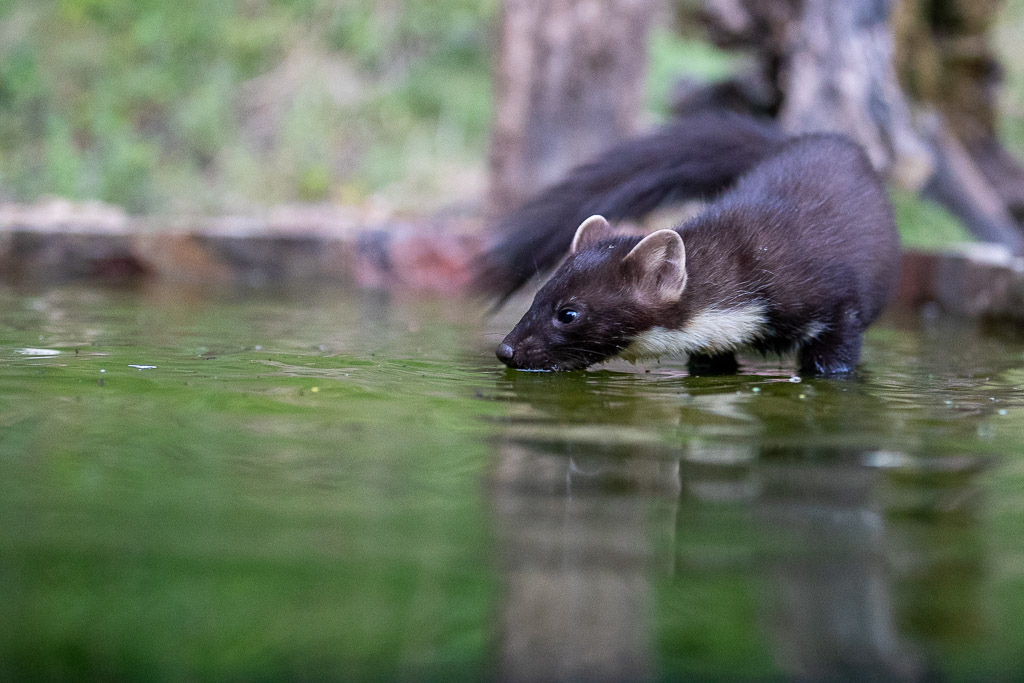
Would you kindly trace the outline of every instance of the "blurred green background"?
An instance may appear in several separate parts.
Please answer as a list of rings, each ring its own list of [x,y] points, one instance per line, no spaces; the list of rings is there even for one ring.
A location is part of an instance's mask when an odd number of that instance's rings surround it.
[[[444,206],[473,205],[483,194],[490,107],[490,69],[496,0],[0,0],[0,201],[32,201],[47,195],[108,201],[136,213],[242,212],[285,201],[323,201],[382,206],[390,211],[421,213]],[[699,32],[683,36],[665,24],[651,37],[650,104],[653,119],[663,114],[672,76],[682,73],[709,78],[727,73],[735,61],[702,42]],[[1024,148],[1024,0],[1009,1],[997,37],[1007,70],[1005,131],[1018,153]],[[919,212],[907,198],[897,198],[904,211]]]

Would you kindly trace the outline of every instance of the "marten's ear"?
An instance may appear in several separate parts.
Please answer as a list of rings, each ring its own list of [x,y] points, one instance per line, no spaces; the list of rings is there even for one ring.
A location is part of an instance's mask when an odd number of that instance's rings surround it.
[[[685,251],[682,239],[679,233],[673,230],[663,229],[649,234],[628,253],[623,262],[636,269],[639,279],[639,283],[646,295],[664,302],[671,302],[680,300],[687,278],[685,263]]]
[[[592,245],[615,236],[612,228],[607,220],[602,216],[598,215],[594,215],[584,221],[578,228],[576,232],[570,248],[570,254],[574,254],[581,249]]]

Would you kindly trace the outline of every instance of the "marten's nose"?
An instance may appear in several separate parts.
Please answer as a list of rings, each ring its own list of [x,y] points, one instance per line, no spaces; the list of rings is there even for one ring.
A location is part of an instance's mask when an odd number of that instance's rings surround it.
[[[508,343],[502,343],[497,348],[495,353],[498,359],[505,365],[510,365],[514,355],[514,350]]]

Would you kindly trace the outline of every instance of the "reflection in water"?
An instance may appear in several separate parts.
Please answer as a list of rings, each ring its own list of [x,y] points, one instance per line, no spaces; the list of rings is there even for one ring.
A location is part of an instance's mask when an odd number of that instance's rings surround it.
[[[500,670],[510,680],[531,680],[547,678],[589,680],[604,678],[619,680],[646,678],[653,672],[654,650],[650,623],[651,601],[649,574],[654,553],[649,496],[675,496],[678,492],[678,464],[673,462],[641,457],[633,459],[619,451],[590,447],[555,454],[513,443],[503,446],[494,487],[494,505],[497,513],[506,593],[502,612]],[[663,517],[654,528],[672,529],[672,516]]]
[[[790,381],[791,362],[753,361],[740,376],[689,378],[681,365],[557,375],[500,372],[490,347],[505,334],[483,335],[470,307],[346,292],[111,291],[75,289],[24,295],[0,288],[0,577],[6,620],[0,623],[0,679],[316,679],[661,678],[685,680],[1020,679],[1024,638],[1024,501],[1024,343],[983,337],[959,324],[872,328],[865,350],[866,378],[856,382]]]
[[[680,447],[633,440],[628,429],[620,440],[608,439],[611,430],[560,440],[534,411],[511,424],[500,446],[492,487],[505,590],[500,620],[501,672],[509,679],[632,679],[663,675],[712,675],[748,678],[783,676],[797,680],[925,680],[936,676],[948,651],[974,643],[983,636],[979,589],[983,576],[977,516],[980,458],[914,455],[855,447],[772,445],[692,438]],[[584,391],[568,402],[539,392],[534,380],[512,390],[557,424],[576,411],[592,409]],[[668,410],[664,404],[648,404],[660,418],[689,409],[692,396]],[[719,395],[711,414],[722,415],[729,395]],[[626,410],[609,400],[610,412]]]
[[[811,462],[787,462],[789,453],[780,453],[782,462],[769,461],[759,469],[763,489],[757,503],[760,520],[777,534],[776,547],[769,547],[762,559],[774,593],[768,613],[769,629],[781,669],[798,678],[856,679],[861,678],[918,680],[925,669],[920,655],[897,631],[891,570],[886,561],[884,512],[872,503],[878,475],[844,454],[811,454]],[[820,455],[820,465],[812,456]]]

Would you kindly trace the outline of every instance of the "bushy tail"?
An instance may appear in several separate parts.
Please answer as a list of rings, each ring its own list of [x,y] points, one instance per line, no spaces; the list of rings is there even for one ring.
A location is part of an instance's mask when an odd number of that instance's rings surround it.
[[[732,113],[707,111],[678,119],[657,131],[622,142],[569,173],[567,177],[496,221],[495,230],[498,241],[486,254],[474,278],[477,291],[498,300],[499,305],[535,275],[554,267],[567,251],[577,227],[585,218],[598,213],[612,221],[641,218],[663,205],[717,194],[733,183],[737,177],[780,147],[784,137],[774,125]]]

